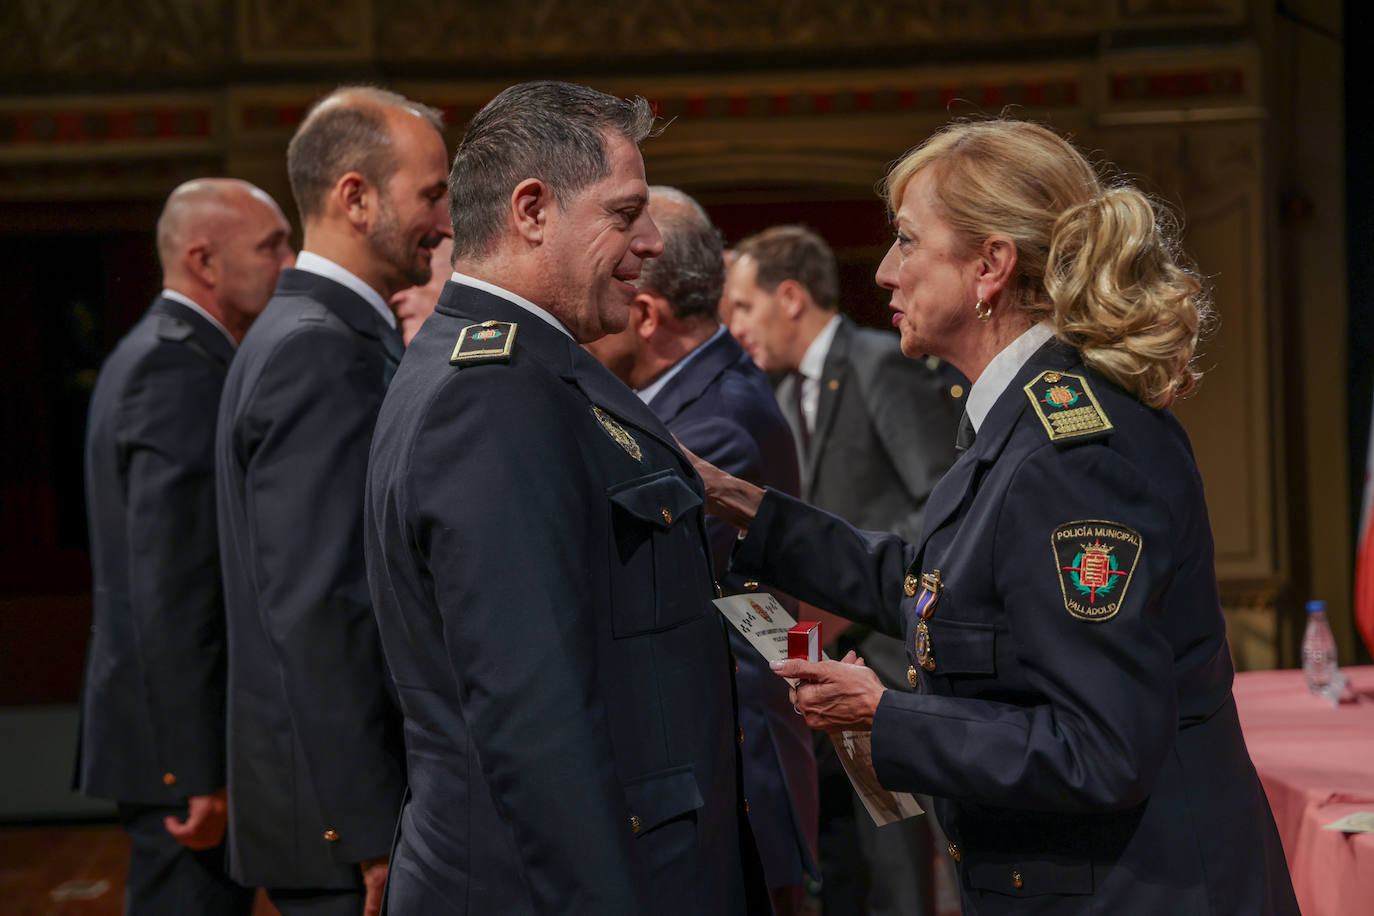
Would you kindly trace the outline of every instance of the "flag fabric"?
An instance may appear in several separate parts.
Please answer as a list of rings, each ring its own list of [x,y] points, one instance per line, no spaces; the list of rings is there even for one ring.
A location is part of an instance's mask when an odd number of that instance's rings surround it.
[[[1374,654],[1374,410],[1372,410],[1370,437],[1367,449],[1355,576],[1355,601],[1354,614],[1356,626],[1370,652]]]

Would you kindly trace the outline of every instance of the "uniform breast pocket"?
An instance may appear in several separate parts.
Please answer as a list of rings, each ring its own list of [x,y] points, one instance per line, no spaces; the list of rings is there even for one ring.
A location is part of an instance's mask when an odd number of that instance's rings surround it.
[[[935,660],[935,673],[939,675],[971,675],[992,676],[996,674],[995,644],[996,640],[996,627],[991,624],[945,619],[935,619],[930,622],[931,652]]]
[[[703,499],[672,470],[664,470],[617,485],[606,491],[612,506],[615,557],[620,566],[612,580],[612,621],[614,634],[619,637],[664,630],[705,614],[710,610],[710,571],[699,529]]]

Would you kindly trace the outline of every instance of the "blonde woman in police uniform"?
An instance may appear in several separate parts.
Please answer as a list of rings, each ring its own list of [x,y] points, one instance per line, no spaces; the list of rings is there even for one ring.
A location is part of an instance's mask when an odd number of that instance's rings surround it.
[[[915,694],[887,691],[861,664],[788,662],[774,665],[780,674],[801,678],[795,706],[815,729],[872,728],[876,773],[886,787],[932,794],[958,868],[965,913],[1298,913],[1273,819],[1243,741],[1230,689],[1233,675],[1214,573],[1212,539],[1200,480],[1187,436],[1167,407],[1197,383],[1191,357],[1208,312],[1197,279],[1176,261],[1169,232],[1149,200],[1131,187],[1105,184],[1073,146],[1033,123],[998,120],[952,124],[902,158],[885,183],[897,237],[879,270],[907,356],[935,354],[972,379],[958,462],[931,495],[920,542],[864,531],[777,492],[762,491],[701,464],[713,509],[745,531],[732,567],[824,608],[905,636]]]

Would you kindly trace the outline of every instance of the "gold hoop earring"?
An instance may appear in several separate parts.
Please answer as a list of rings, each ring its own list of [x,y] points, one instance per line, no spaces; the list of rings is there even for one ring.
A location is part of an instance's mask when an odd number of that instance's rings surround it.
[[[974,309],[979,320],[984,321],[989,320],[992,314],[992,307],[986,304],[982,298],[979,298],[976,303]]]

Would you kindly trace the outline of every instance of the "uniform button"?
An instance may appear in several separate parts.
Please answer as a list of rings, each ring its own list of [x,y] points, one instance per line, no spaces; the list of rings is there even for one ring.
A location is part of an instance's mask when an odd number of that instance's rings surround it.
[[[324,831],[323,836],[324,839],[329,842],[337,842],[339,839],[339,835],[337,831],[331,828]]]
[[[1060,381],[1062,376],[1059,372],[1049,371],[1044,374],[1043,379],[1045,382],[1052,383],[1056,383]]]
[[[673,516],[670,510],[666,507],[661,507],[661,515],[665,523],[665,524],[672,525]]]
[[[744,807],[746,814],[750,814],[750,806],[747,797],[744,801]]]
[[[964,393],[963,385],[957,384],[952,385],[949,391],[951,397],[955,399],[960,399]]]
[[[743,588],[749,591],[754,591],[758,589],[760,584],[757,580],[748,580],[743,583]]]
[[[838,390],[839,386],[839,382],[838,379],[832,379],[828,381],[827,386],[831,392]]]
[[[1011,876],[1013,887],[1017,889],[1021,889],[1024,883],[1022,874],[1017,870],[1012,870]]]
[[[732,655],[733,667],[734,673],[737,674],[739,673],[739,666],[737,658]]]
[[[909,666],[907,676],[910,686],[914,688],[918,686],[919,680],[918,672],[914,666]]]
[[[744,736],[741,725],[738,729],[738,737],[739,743],[743,744],[744,740]]]
[[[903,587],[905,594],[909,597],[914,596],[919,586],[919,579],[913,574],[909,574],[904,578]]]
[[[172,772],[165,772],[162,778],[164,785],[169,786],[175,785],[177,778]]]
[[[633,833],[637,834],[640,832],[642,825],[640,818],[635,815],[630,815],[630,825]]]
[[[958,846],[952,842],[948,842],[948,855],[957,863],[962,861],[962,853]]]

